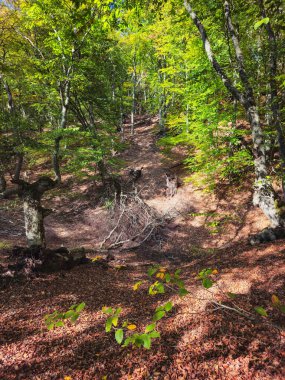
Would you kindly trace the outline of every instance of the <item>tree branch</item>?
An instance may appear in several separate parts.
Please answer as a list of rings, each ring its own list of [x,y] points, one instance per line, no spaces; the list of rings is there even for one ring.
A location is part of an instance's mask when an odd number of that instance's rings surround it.
[[[14,108],[14,103],[12,94],[9,86],[5,79],[4,80],[3,74],[0,74],[0,80],[2,80],[4,87],[5,90],[8,98],[8,109],[10,112],[11,113],[13,112],[15,107]]]
[[[224,1],[225,16],[228,28],[233,44],[237,62],[238,66],[238,68],[239,76],[245,88],[246,94],[245,93],[246,100],[250,102],[250,105],[255,105],[254,97],[252,88],[249,82],[247,74],[245,69],[243,55],[240,46],[236,31],[232,23],[230,7],[228,1]]]
[[[216,59],[215,55],[213,54],[211,46],[209,41],[207,35],[206,31],[203,25],[187,0],[184,0],[184,5],[186,9],[194,23],[200,33],[203,43],[206,54],[214,69],[219,76],[222,80],[225,86],[232,95],[232,96],[243,104],[245,104],[245,99],[243,94],[239,92],[235,86],[231,82],[231,81],[222,68]]]
[[[57,184],[61,183],[61,177],[59,160],[60,142],[62,138],[63,137],[59,136],[55,138],[55,147],[54,152],[52,158],[53,168],[55,175],[55,180]]]

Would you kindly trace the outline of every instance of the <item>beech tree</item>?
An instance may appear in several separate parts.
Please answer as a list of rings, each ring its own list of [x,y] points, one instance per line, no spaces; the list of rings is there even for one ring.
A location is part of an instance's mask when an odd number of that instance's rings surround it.
[[[42,207],[42,198],[44,194],[58,186],[61,182],[63,166],[70,166],[74,172],[84,168],[79,165],[80,157],[85,165],[84,170],[88,172],[88,163],[92,162],[93,167],[99,161],[102,150],[106,142],[98,132],[99,127],[110,129],[106,137],[109,147],[115,143],[110,131],[111,122],[96,112],[96,101],[90,97],[86,100],[89,118],[87,126],[82,122],[86,115],[79,112],[78,104],[85,101],[79,89],[84,88],[85,96],[91,89],[95,80],[90,79],[89,86],[80,86],[80,82],[88,79],[86,66],[95,55],[89,54],[94,51],[94,40],[102,46],[107,37],[108,24],[111,20],[112,11],[107,2],[69,1],[55,3],[50,0],[40,2],[24,1],[19,4],[12,2],[3,10],[13,20],[13,25],[7,29],[6,37],[18,41],[16,52],[13,46],[2,45],[3,57],[1,78],[5,93],[1,94],[6,103],[2,113],[6,115],[1,124],[1,134],[4,142],[1,154],[3,158],[6,150],[10,151],[7,166],[1,159],[1,198],[8,198],[14,195],[18,196],[23,202],[26,235],[29,246],[45,247],[44,218],[51,210]],[[23,177],[23,167],[28,166],[30,157],[40,154],[49,165],[49,174],[37,177],[33,174],[30,180]],[[11,171],[14,163],[15,168],[11,176],[11,186],[6,186],[7,170]],[[21,67],[13,67],[11,60],[16,58]],[[63,150],[61,145],[64,140],[65,146]],[[104,62],[100,62],[99,67],[103,67]],[[99,76],[98,70],[93,74]],[[108,53],[105,58],[109,59]]]
[[[272,227],[284,226],[284,219],[277,202],[278,197],[271,184],[268,174],[266,162],[266,154],[264,144],[264,137],[260,121],[260,118],[255,98],[253,89],[250,82],[248,73],[245,67],[243,54],[240,45],[237,33],[232,21],[230,6],[228,1],[224,1],[224,14],[234,50],[237,69],[241,83],[243,87],[243,91],[237,88],[232,82],[221,66],[212,50],[205,28],[188,0],[184,0],[184,5],[200,34],[206,54],[214,69],[221,79],[224,85],[231,94],[244,108],[248,117],[251,126],[253,143],[254,166],[256,179],[254,187],[254,192],[253,203],[261,208],[264,213],[270,220]],[[273,98],[273,104],[276,104],[274,100]]]

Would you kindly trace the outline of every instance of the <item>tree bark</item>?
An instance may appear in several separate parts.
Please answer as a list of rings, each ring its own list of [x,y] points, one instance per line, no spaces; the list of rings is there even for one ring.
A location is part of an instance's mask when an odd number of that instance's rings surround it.
[[[137,68],[136,51],[135,51],[133,59],[133,66],[132,85],[133,83],[132,90],[132,101],[131,120],[131,134],[134,135],[134,122],[136,111],[136,101],[137,83]]]
[[[36,182],[32,183],[31,184],[25,181],[21,180],[13,180],[12,182],[18,184],[18,194],[19,198],[23,200],[23,206],[25,227],[25,231],[28,244],[29,247],[34,246],[41,247],[45,247],[46,243],[45,238],[44,219],[50,212],[50,210],[46,209],[41,206],[41,200],[44,193],[52,189],[57,185],[57,181],[53,180],[49,177],[44,176],[39,178]]]
[[[43,213],[40,200],[34,199],[28,195],[24,195],[23,198],[24,222],[25,222],[25,232],[28,244],[29,247],[34,246],[45,247],[46,244],[45,239],[44,220]]]
[[[277,205],[277,196],[268,177],[266,163],[266,157],[265,153],[263,132],[261,127],[259,114],[256,106],[252,88],[251,88],[246,70],[244,65],[242,52],[240,48],[238,38],[231,20],[229,3],[226,0],[224,4],[225,10],[225,16],[234,47],[238,69],[239,76],[245,88],[245,93],[240,92],[234,85],[221,67],[212,51],[210,43],[208,39],[206,31],[203,25],[187,0],[184,0],[184,5],[186,9],[198,30],[199,30],[206,54],[214,69],[220,77],[225,86],[235,99],[239,101],[246,111],[251,127],[253,142],[254,166],[256,179],[254,189],[253,204],[260,207],[263,212],[270,220],[272,228],[284,224]]]
[[[3,173],[0,173],[0,193],[2,193],[6,191],[7,185],[5,177]]]
[[[275,34],[270,22],[264,25],[267,32],[269,44],[269,71],[270,75],[269,79],[270,93],[270,105],[271,109],[273,126],[277,132],[282,171],[282,180],[283,200],[285,200],[285,143],[284,134],[282,129],[280,113],[280,105],[278,97],[278,89],[276,80],[277,72],[277,68],[278,50],[276,38]],[[267,15],[265,8],[263,0],[259,0],[259,5],[262,17],[266,19]]]

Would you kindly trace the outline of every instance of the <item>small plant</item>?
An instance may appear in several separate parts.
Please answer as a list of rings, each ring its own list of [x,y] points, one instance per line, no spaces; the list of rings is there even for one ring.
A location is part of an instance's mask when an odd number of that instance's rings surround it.
[[[108,316],[105,325],[105,331],[108,333],[115,329],[115,340],[124,347],[131,345],[137,347],[143,347],[150,350],[151,346],[152,340],[160,337],[160,333],[156,329],[156,322],[163,318],[167,312],[171,310],[173,306],[171,302],[167,302],[166,304],[161,306],[157,307],[152,318],[152,323],[147,325],[142,333],[133,332],[137,329],[136,325],[127,321],[122,321],[119,325],[119,316],[122,310],[121,308],[102,307],[102,312]]]
[[[105,329],[106,333],[114,332],[114,336],[117,343],[123,347],[131,346],[141,348],[150,349],[154,339],[160,338],[157,323],[163,318],[174,308],[172,302],[168,302],[155,308],[152,318],[151,323],[147,324],[143,331],[137,332],[137,325],[127,320],[120,320],[122,309],[121,307],[115,308],[104,306],[101,311],[106,315]],[[134,291],[138,291],[144,284],[148,282],[147,293],[150,297],[165,293],[167,288],[177,292],[180,298],[190,293],[185,287],[185,282],[180,278],[181,272],[180,268],[171,273],[167,268],[157,266],[152,266],[147,270],[148,277],[148,281],[137,281],[132,287]],[[197,280],[201,281],[201,285],[214,297],[208,300],[215,306],[215,310],[224,309],[230,310],[250,319],[256,318],[252,312],[239,307],[234,301],[238,296],[230,292],[225,292],[217,286],[220,292],[214,294],[210,289],[216,282],[217,269],[205,268],[200,271],[196,276]],[[61,313],[57,311],[44,317],[45,323],[48,331],[58,327],[63,327],[68,320],[72,323],[76,322],[85,307],[85,302],[71,306],[68,311]],[[273,294],[271,298],[272,306],[281,313],[285,314],[285,304],[281,303],[277,295]],[[255,313],[267,318],[268,314],[267,310],[259,305],[254,308]],[[226,296],[231,302],[230,307],[216,298],[221,295]]]
[[[197,279],[201,280],[202,282],[203,287],[206,289],[208,289],[212,287],[214,283],[214,278],[212,277],[218,273],[218,270],[216,269],[212,270],[214,269],[207,268],[209,269],[204,269],[198,273]]]
[[[68,311],[62,313],[62,312],[55,311],[51,314],[47,314],[44,318],[44,321],[46,326],[48,330],[51,330],[58,327],[64,327],[67,320],[68,322],[68,319],[71,323],[75,323],[78,319],[80,315],[80,313],[84,310],[85,306],[86,306],[84,302],[80,303],[80,304],[71,306]]]
[[[119,316],[122,311],[122,308],[103,307],[102,309],[103,313],[107,315],[107,319],[105,325],[105,331],[108,333],[114,330],[115,332],[115,340],[124,347],[131,345],[137,347],[143,347],[147,349],[151,348],[152,340],[160,337],[160,333],[157,329],[157,322],[167,315],[166,314],[172,310],[173,306],[172,302],[169,302],[156,308],[152,317],[152,322],[145,327],[144,332],[139,333],[133,331],[137,330],[137,326],[127,321],[123,321],[119,324]],[[165,268],[157,266],[153,266],[149,268],[147,273],[149,277],[150,284],[147,291],[148,295],[153,296],[160,294],[164,294],[166,287],[177,291],[181,297],[189,293],[185,288],[185,284],[180,277],[181,270],[179,269],[172,273]],[[144,284],[144,281],[138,281],[133,286],[133,290],[136,291]],[[154,277],[156,280],[152,282]]]

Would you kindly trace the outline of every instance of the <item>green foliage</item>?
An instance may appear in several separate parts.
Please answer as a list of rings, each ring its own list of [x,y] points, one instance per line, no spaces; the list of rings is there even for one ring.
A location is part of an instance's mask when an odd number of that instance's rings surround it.
[[[69,321],[74,324],[78,319],[81,313],[85,308],[86,304],[83,302],[81,303],[76,305],[72,305],[67,312],[58,312],[57,310],[52,313],[53,314],[48,314],[44,317],[44,321],[46,326],[48,330],[52,330],[55,328],[60,327],[64,327],[66,322]]]
[[[262,307],[258,306],[259,307],[255,307],[254,309],[257,313],[261,315],[261,316],[268,317],[268,314],[266,310]]]
[[[261,26],[265,24],[268,24],[270,20],[267,16],[266,18],[264,18],[254,24],[254,29],[256,30]]]
[[[204,269],[198,273],[198,278],[201,279],[203,287],[206,289],[208,289],[212,287],[214,283],[213,276],[213,275],[217,274],[217,270],[208,269]]]
[[[126,321],[119,322],[119,316],[122,311],[121,308],[114,309],[110,307],[103,307],[102,312],[108,316],[105,325],[105,331],[108,333],[115,329],[115,338],[116,342],[124,347],[131,345],[138,347],[143,347],[150,350],[152,340],[160,337],[159,331],[156,331],[156,322],[164,316],[166,311],[170,311],[171,309],[169,304],[162,307],[164,314],[157,318],[154,317],[157,315],[157,310],[153,318],[153,323],[146,326],[144,333],[131,332],[137,329],[137,326]]]

